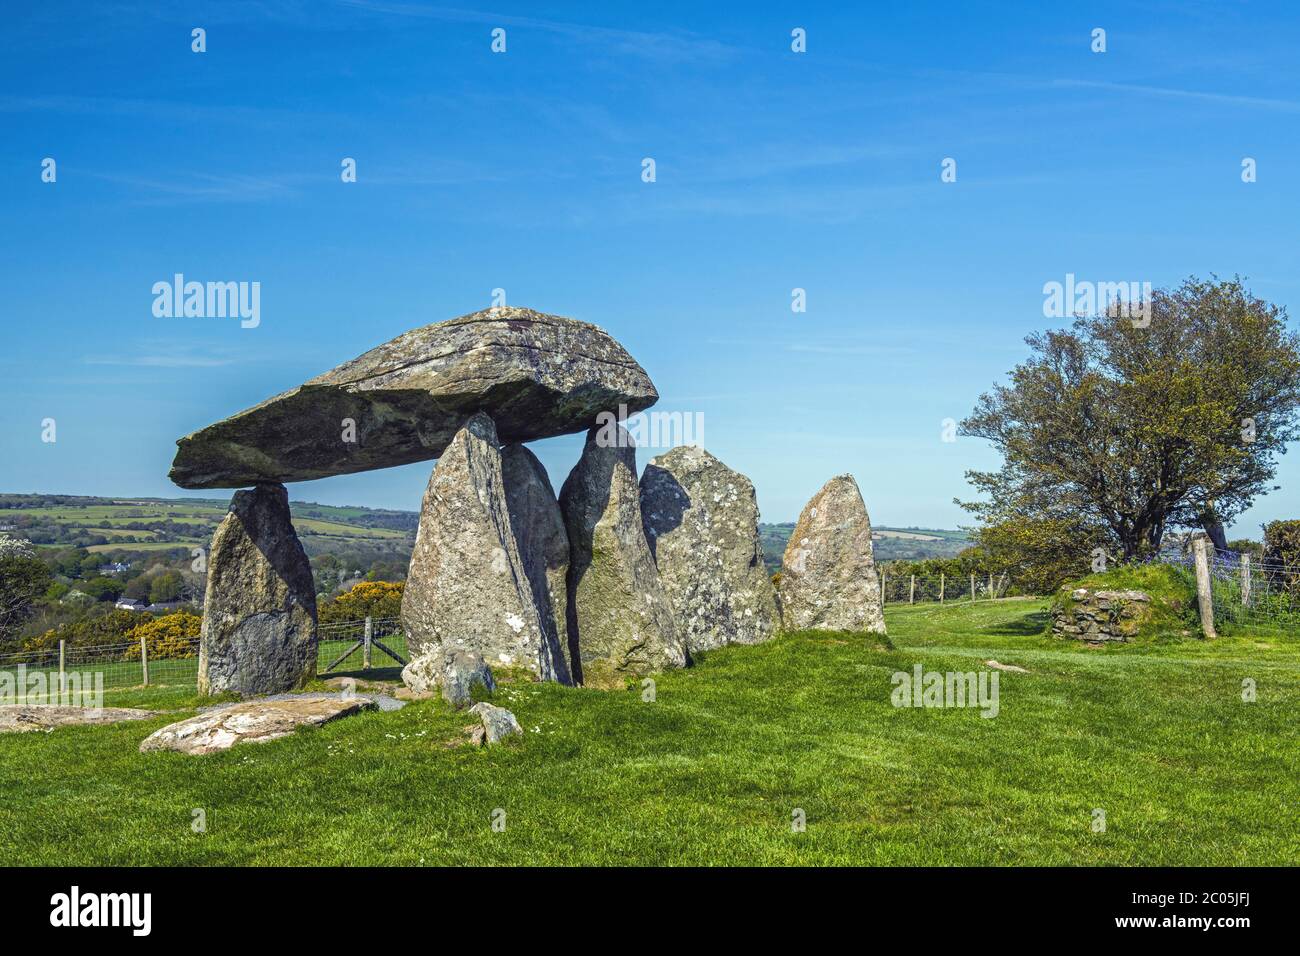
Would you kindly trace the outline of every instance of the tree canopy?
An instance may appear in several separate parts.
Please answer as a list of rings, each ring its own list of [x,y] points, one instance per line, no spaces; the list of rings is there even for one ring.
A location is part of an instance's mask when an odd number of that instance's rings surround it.
[[[960,503],[982,521],[976,541],[1013,562],[1045,561],[1086,571],[1082,558],[1097,547],[1126,559],[1156,550],[1167,530],[1202,526],[1221,540],[1223,527],[1271,488],[1278,457],[1300,434],[1300,337],[1288,328],[1285,310],[1250,295],[1238,277],[1230,281],[1189,279],[1176,288],[1152,293],[1148,323],[1119,312],[1078,319],[1071,328],[1029,335],[1030,358],[1010,371],[1009,382],[981,395],[972,414],[961,423],[961,434],[988,439],[1004,458],[999,471],[966,473],[982,500]]]

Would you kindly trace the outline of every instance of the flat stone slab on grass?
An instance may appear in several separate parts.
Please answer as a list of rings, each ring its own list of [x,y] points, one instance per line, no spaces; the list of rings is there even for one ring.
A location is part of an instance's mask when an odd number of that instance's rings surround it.
[[[240,742],[265,742],[290,735],[300,726],[319,726],[336,719],[376,707],[375,702],[366,697],[304,694],[300,695],[282,695],[208,708],[195,716],[160,729],[141,742],[140,751],[171,750],[192,754],[204,754],[226,750]]]
[[[62,726],[111,724],[123,721],[146,719],[155,716],[155,712],[129,708],[90,708],[62,705],[32,705],[0,705],[0,732],[48,731]]]

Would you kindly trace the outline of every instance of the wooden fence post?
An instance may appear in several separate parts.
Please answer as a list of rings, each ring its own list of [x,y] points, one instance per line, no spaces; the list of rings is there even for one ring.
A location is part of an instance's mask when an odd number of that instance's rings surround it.
[[[988,572],[988,596],[990,600],[996,596],[994,589],[994,576],[992,572]]]
[[[941,571],[940,580],[939,603],[944,603],[945,587],[945,573]]]
[[[915,576],[914,574],[910,576],[909,599],[909,604],[915,604]]]
[[[145,637],[141,635],[140,643],[142,670],[142,684],[147,687],[149,684],[149,674],[147,644]]]
[[[370,670],[372,661],[372,648],[373,626],[372,618],[368,615],[365,619],[364,628],[363,665],[363,669]]]
[[[66,641],[60,638],[59,645],[59,685],[60,703],[66,695],[66,674],[65,669]],[[24,702],[26,699],[25,690],[24,692]]]
[[[1251,560],[1249,554],[1241,554],[1241,602],[1243,607],[1249,607],[1250,601],[1252,584],[1251,573]]]
[[[975,574],[971,572],[970,577],[970,597],[972,602],[976,601],[975,600]]]
[[[884,606],[886,602],[886,571],[882,568],[880,575],[880,581],[881,605]]]
[[[1198,603],[1203,634],[1207,638],[1213,638],[1217,636],[1215,631],[1211,575],[1205,537],[1197,537],[1192,541],[1193,547]]]

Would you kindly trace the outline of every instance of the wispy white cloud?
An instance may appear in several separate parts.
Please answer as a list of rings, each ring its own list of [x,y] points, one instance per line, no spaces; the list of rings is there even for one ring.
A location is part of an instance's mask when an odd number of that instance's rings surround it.
[[[1072,79],[1058,79],[1051,82],[1052,87],[1065,88],[1084,88],[1199,101],[1204,102],[1285,112],[1300,112],[1300,101],[1219,93],[1207,91],[1116,82]]]
[[[337,0],[343,6],[381,14],[442,21],[479,23],[496,27],[515,27],[545,31],[578,42],[601,45],[612,56],[632,55],[651,59],[681,61],[718,60],[728,58],[739,51],[717,40],[683,31],[669,33],[642,31],[587,25],[546,19],[383,0]]]

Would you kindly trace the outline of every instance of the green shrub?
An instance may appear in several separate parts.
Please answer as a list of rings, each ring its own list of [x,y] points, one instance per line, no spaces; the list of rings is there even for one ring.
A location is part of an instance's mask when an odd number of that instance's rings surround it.
[[[1051,607],[1052,613],[1071,611],[1075,603],[1070,594],[1077,589],[1121,591],[1126,590],[1142,591],[1152,598],[1142,614],[1126,624],[1123,629],[1131,640],[1139,641],[1200,636],[1195,577],[1188,569],[1169,564],[1152,563],[1124,565],[1063,585],[1054,595]]]

